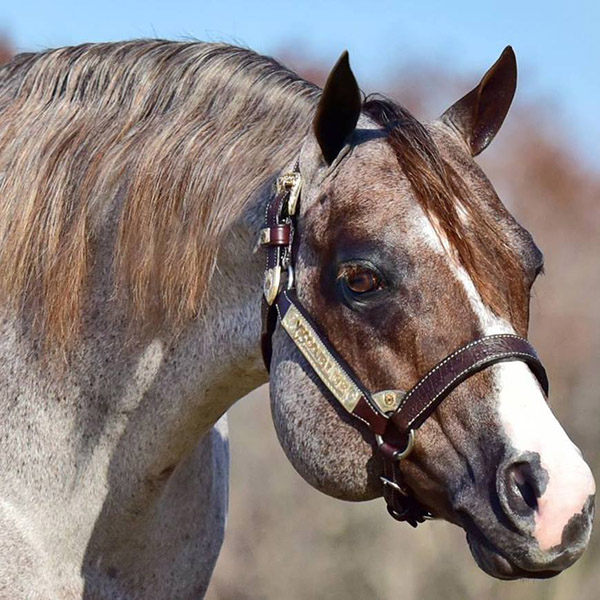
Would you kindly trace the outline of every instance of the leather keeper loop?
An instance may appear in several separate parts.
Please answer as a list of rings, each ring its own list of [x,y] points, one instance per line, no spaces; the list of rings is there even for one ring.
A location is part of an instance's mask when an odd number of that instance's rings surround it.
[[[400,448],[385,442],[378,446],[380,452],[387,460],[392,461],[396,460],[396,457],[399,452],[402,452],[402,448]]]
[[[289,246],[291,239],[291,229],[289,224],[282,224],[263,229],[260,235],[260,243],[262,247],[277,246]]]

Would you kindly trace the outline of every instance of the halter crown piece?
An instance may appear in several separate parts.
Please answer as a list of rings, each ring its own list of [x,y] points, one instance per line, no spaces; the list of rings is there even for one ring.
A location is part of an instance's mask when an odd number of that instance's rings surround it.
[[[267,249],[267,262],[264,283],[262,348],[263,358],[269,372],[271,361],[271,337],[279,322],[322,383],[341,406],[357,420],[367,426],[374,435],[383,467],[382,481],[384,498],[390,515],[400,521],[405,521],[415,527],[420,523],[435,516],[416,499],[402,481],[400,462],[410,454],[414,446],[415,432],[455,388],[466,379],[489,366],[504,361],[518,360],[527,363],[547,396],[548,382],[545,370],[535,351],[526,339],[510,334],[493,335],[479,338],[454,351],[423,376],[410,391],[388,390],[372,393],[366,389],[352,369],[336,351],[298,299],[294,279],[294,234],[301,189],[301,176],[297,162],[293,171],[282,175],[277,181],[276,192],[266,208],[264,228],[260,231],[260,244]]]

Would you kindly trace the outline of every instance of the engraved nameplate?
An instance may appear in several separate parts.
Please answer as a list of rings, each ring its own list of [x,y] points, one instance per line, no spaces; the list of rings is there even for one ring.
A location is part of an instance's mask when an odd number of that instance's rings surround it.
[[[353,411],[362,395],[362,393],[350,378],[339,366],[323,343],[319,340],[310,324],[293,304],[291,305],[281,322],[283,327],[323,382],[336,398],[349,413]]]

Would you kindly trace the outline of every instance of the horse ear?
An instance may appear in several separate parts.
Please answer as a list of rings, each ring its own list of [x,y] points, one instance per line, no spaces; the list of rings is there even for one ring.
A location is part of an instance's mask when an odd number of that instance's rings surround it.
[[[313,125],[315,136],[320,147],[325,160],[329,165],[333,162],[345,143],[349,135],[354,131],[360,114],[362,102],[359,87],[350,67],[348,51],[344,51],[329,75],[324,87],[317,109]]]
[[[516,57],[512,48],[507,46],[497,61],[487,72],[477,86],[453,105],[440,118],[458,131],[470,147],[472,156],[476,156],[488,146],[499,130],[505,118],[513,99],[516,87],[517,75]]]

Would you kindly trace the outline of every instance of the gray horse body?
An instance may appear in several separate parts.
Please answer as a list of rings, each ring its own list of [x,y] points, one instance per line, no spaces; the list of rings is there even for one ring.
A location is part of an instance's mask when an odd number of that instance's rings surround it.
[[[114,256],[123,197],[94,198],[96,204],[104,205],[95,222],[93,259],[89,277],[90,293],[82,312],[82,336],[66,360],[60,352],[46,355],[29,315],[4,305],[1,317],[0,410],[2,424],[0,510],[0,598],[14,600],[50,600],[78,598],[198,598],[204,595],[222,543],[227,511],[228,483],[228,439],[225,413],[232,403],[268,379],[260,355],[260,303],[263,260],[255,244],[270,186],[256,187],[256,182],[272,182],[286,157],[295,150],[284,146],[268,158],[242,151],[223,160],[223,149],[214,141],[220,160],[215,177],[229,170],[233,178],[222,183],[223,188],[249,184],[238,204],[243,210],[224,210],[222,227],[227,232],[215,258],[215,275],[211,277],[201,314],[175,333],[167,328],[132,340],[128,309],[115,301]],[[211,51],[222,61],[214,68],[233,69],[242,61],[256,62],[259,69],[272,63],[248,51],[220,46],[137,42],[140,53],[186,46],[197,52],[199,60]],[[268,138],[274,111],[282,112],[275,102],[255,125],[254,136]],[[248,82],[243,81],[222,104],[242,98]],[[4,81],[5,91],[14,85],[14,78]],[[203,93],[218,95],[215,89]]]
[[[1,333],[0,403],[3,427],[1,465],[3,475],[0,510],[0,598],[23,600],[70,598],[199,598],[206,590],[222,541],[226,517],[228,486],[228,443],[225,411],[237,399],[267,380],[259,355],[260,260],[253,252],[254,238],[239,232],[220,256],[219,276],[214,278],[206,314],[174,342],[157,337],[141,347],[130,348],[125,320],[106,312],[109,287],[98,282],[85,317],[90,334],[84,338],[68,370],[45,368],[17,319],[4,316]],[[99,280],[107,265],[98,264]]]

